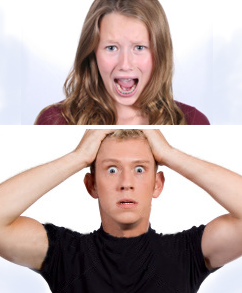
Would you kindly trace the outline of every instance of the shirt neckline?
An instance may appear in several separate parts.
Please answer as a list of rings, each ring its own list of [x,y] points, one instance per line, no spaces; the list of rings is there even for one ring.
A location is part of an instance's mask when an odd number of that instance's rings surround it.
[[[106,232],[103,228],[102,223],[98,231],[97,232],[106,239],[109,240],[113,241],[117,241],[121,242],[123,241],[128,242],[128,241],[132,242],[134,240],[138,240],[145,237],[150,235],[156,233],[151,227],[151,225],[149,225],[148,231],[137,236],[131,237],[120,237],[114,236]]]

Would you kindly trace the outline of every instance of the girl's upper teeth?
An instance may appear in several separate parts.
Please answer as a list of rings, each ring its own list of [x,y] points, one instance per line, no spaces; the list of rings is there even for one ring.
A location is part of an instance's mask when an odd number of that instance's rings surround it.
[[[129,78],[119,78],[119,80],[124,81],[131,81],[133,79]]]

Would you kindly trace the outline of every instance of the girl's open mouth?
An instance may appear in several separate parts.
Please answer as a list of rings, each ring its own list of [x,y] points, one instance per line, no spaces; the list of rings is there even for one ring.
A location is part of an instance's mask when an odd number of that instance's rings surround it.
[[[135,94],[137,90],[139,80],[136,77],[135,79],[131,78],[116,78],[118,79],[114,79],[115,88],[118,94],[123,97],[129,97]]]

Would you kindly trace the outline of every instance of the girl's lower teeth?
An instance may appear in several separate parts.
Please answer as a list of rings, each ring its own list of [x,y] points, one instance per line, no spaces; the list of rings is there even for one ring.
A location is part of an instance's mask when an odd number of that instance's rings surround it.
[[[126,91],[122,90],[121,86],[117,83],[116,84],[117,88],[119,92],[123,94],[127,94],[127,95],[132,93],[135,89],[136,88],[136,84],[128,91]]]

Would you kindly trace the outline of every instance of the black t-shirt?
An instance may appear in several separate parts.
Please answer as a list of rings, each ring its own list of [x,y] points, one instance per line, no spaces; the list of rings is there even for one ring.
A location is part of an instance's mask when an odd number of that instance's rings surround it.
[[[194,227],[189,230],[180,233],[168,235],[157,234],[153,229],[149,228],[148,232],[137,237],[127,238],[117,238],[106,233],[102,228],[89,234],[82,234],[63,228],[57,227],[51,224],[44,225],[47,232],[49,241],[49,248],[40,273],[48,283],[53,293],[97,293],[95,292],[116,293],[191,293],[197,292],[204,279],[210,274],[206,267],[201,249],[201,242],[204,226],[198,228]]]

